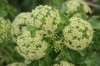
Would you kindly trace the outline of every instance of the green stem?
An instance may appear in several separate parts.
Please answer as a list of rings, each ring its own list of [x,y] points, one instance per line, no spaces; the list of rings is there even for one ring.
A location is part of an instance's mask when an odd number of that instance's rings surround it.
[[[7,54],[11,61],[13,62],[13,59],[8,52],[4,49],[2,50],[6,53],[4,54]]]

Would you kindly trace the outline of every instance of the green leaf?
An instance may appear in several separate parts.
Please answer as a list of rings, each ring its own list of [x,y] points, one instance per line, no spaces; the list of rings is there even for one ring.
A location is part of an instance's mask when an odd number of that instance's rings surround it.
[[[66,3],[63,3],[62,5],[61,12],[64,13],[66,12],[67,8]]]
[[[0,59],[0,66],[2,66],[2,65],[5,61],[5,59]]]
[[[80,51],[81,50],[77,51],[81,56],[85,56],[87,54],[86,50],[82,50]]]
[[[95,50],[96,51],[100,51],[100,30],[94,30],[94,31],[93,35],[94,33],[93,38],[91,44],[89,44],[87,48],[89,52],[93,52]]]
[[[53,64],[53,60],[50,56],[50,55],[47,54],[42,60],[39,60],[39,66],[51,66]]]
[[[91,16],[93,17],[89,18],[89,21],[92,26],[93,30],[94,29],[100,30],[100,17],[96,16]]]
[[[59,12],[61,13],[59,13],[61,18],[61,23],[58,25],[58,29],[62,30],[65,26],[69,25],[70,21],[69,23],[69,19],[68,16],[63,13]]]
[[[4,11],[1,10],[0,12],[0,16],[3,17],[7,16],[7,12],[3,10]]]
[[[67,53],[63,48],[61,51],[55,59],[56,62],[59,62],[61,60],[67,60],[67,54],[65,53]]]
[[[100,56],[96,53],[98,52],[93,52],[92,54],[88,55],[86,59],[85,58],[85,62],[84,60],[81,65],[86,64],[86,66],[99,66],[100,64]]]
[[[72,50],[68,50],[67,56],[69,61],[75,64],[80,64],[85,58],[85,56],[81,56],[81,54],[80,54],[76,51]]]

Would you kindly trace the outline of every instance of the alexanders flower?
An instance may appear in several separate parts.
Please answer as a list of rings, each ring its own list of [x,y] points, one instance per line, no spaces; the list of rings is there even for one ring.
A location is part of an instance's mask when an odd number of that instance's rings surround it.
[[[31,18],[29,18],[30,14],[29,12],[24,12],[26,13],[21,13],[18,15],[16,17],[13,22],[11,26],[11,34],[14,41],[16,42],[17,39],[19,35],[23,33],[23,30],[25,30],[26,24],[30,19],[31,21]],[[26,28],[26,30],[27,30],[27,29]]]
[[[38,6],[34,9],[36,10],[32,10],[31,15],[32,16],[34,21],[30,23],[30,24],[34,26],[42,29],[46,31],[46,32],[51,31],[49,32],[53,32],[57,29],[58,25],[58,23],[59,25],[61,20],[60,17],[58,10],[53,8],[50,6],[44,5],[46,6],[39,5],[41,6]]]
[[[11,24],[9,20],[6,20],[2,17],[0,17],[0,43],[8,41],[10,38],[10,32]]]
[[[37,60],[43,57],[44,57],[44,55],[46,54],[45,50],[46,52],[47,46],[47,42],[46,42],[42,40],[42,36],[40,35],[41,33],[41,31],[36,31],[36,35],[33,37],[32,38],[30,32],[27,31],[25,32],[21,35],[19,36],[17,40],[17,45],[19,46],[16,47],[19,54],[25,58],[27,60]]]
[[[27,13],[26,11],[26,13],[22,13],[18,15],[15,19],[12,24],[12,31],[11,29],[12,36],[15,42],[16,42],[16,40],[21,33],[23,33],[24,30],[33,32],[34,34],[34,31],[39,30],[44,30],[45,34],[46,34],[50,35],[47,33],[52,33],[57,29],[58,25],[59,23],[60,25],[60,21],[61,21],[59,13],[57,9],[53,9],[52,7],[45,5],[46,6],[39,5],[41,6],[37,6],[34,10],[33,9],[31,13]]]
[[[55,35],[54,35],[57,28],[58,28],[58,23],[59,25],[61,20],[60,17],[58,10],[52,8],[52,7],[45,5],[46,6],[39,5],[41,6],[37,6],[34,10],[31,10],[33,11],[29,13],[25,12],[27,13],[22,13],[17,16],[14,21],[12,25],[12,35],[14,40],[17,44],[17,50],[21,56],[22,56],[27,60],[37,60],[43,57],[44,57],[45,53],[46,54],[45,52],[47,48],[47,44],[50,43],[43,38],[46,38],[47,36],[51,38],[55,38]]]
[[[74,17],[73,17],[68,21],[70,21],[70,25],[64,27],[66,28],[63,29],[64,41],[64,46],[65,44],[68,48],[76,50],[81,50],[85,48],[89,45],[92,40],[93,36],[93,30],[90,24],[91,23],[89,23],[86,21],[80,18]]]
[[[66,13],[70,14],[71,12],[71,14],[79,10],[81,10],[85,12],[85,13],[89,13],[87,12],[91,13],[92,13],[92,12],[89,6],[82,0],[69,0],[65,2],[65,3],[67,7]]]

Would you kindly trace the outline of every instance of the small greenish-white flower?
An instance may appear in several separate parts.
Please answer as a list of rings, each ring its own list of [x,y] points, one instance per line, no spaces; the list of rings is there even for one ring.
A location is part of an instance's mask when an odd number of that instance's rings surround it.
[[[17,62],[15,62],[11,64],[6,65],[9,66],[27,66],[23,63]]]
[[[9,20],[6,20],[2,17],[0,17],[0,43],[4,42],[10,39],[10,32],[11,24]]]
[[[89,45],[92,40],[93,36],[93,30],[90,24],[91,23],[89,23],[86,21],[80,18],[74,17],[73,17],[68,21],[70,21],[70,25],[66,26],[65,27],[63,30],[64,39],[64,43],[68,48],[76,50],[81,50],[85,48]]]
[[[55,66],[74,66],[74,64],[70,63],[67,61],[60,61],[60,63],[52,65]]]
[[[20,35],[25,31],[30,31],[32,34],[32,36],[34,32],[38,30],[44,30],[45,34],[48,35],[50,34],[48,33],[52,33],[57,29],[58,25],[58,23],[59,25],[61,20],[60,17],[58,10],[52,8],[52,7],[45,5],[46,6],[39,5],[41,6],[37,6],[36,9],[32,10],[32,12],[30,13],[22,13],[17,16],[13,22],[12,25],[11,33],[14,40],[16,42],[17,39],[19,35]]]
[[[60,16],[58,10],[52,8],[52,7],[45,5],[46,6],[39,5],[41,6],[37,6],[34,10],[33,9],[31,13],[22,13],[17,16],[12,24],[12,31],[11,29],[12,36],[14,40],[17,44],[18,46],[16,47],[18,52],[19,52],[19,54],[23,56],[26,60],[37,60],[43,57],[44,57],[46,49],[47,49],[47,42],[42,38],[48,37],[46,36],[50,37],[55,38],[54,32],[55,32],[58,26],[59,23],[60,25]]]
[[[57,9],[53,9],[52,7],[45,5],[46,6],[39,5],[41,6],[37,6],[35,10],[32,10],[31,15],[32,16],[34,21],[29,23],[31,24],[31,25],[42,29],[46,31],[46,32],[51,31],[49,32],[53,32],[57,29],[58,25],[60,22],[61,21],[59,13]]]
[[[36,31],[35,35],[36,36],[32,37],[29,31],[27,31],[25,32],[19,36],[17,40],[17,45],[19,46],[16,47],[19,54],[25,58],[27,60],[37,60],[43,57],[45,57],[43,56],[47,53],[45,52],[47,48],[47,42],[43,41],[42,38],[43,38],[41,34],[43,34],[41,32],[43,31]]]
[[[62,41],[58,40],[60,41],[55,41],[53,45],[53,47],[55,50],[55,52],[57,52],[61,50],[62,50],[63,46]]]
[[[83,10],[85,13],[89,13],[87,12],[91,13],[92,13],[92,12],[89,6],[82,0],[70,0],[66,1],[66,5],[67,7],[66,13],[73,13],[79,10]]]
[[[26,28],[25,30],[26,24],[27,22],[31,21],[31,20],[30,16],[29,18],[30,14],[29,12],[24,12],[26,13],[21,13],[16,17],[11,26],[11,32],[13,40],[16,42],[18,36],[23,33],[23,31],[27,30]]]

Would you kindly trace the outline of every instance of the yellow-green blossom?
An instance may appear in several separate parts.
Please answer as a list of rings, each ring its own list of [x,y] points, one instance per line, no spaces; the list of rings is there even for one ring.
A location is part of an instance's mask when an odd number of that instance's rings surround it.
[[[47,33],[47,31],[54,32],[57,28],[57,27],[61,20],[60,21],[60,16],[58,10],[52,8],[52,7],[45,5],[46,6],[39,5],[41,6],[37,6],[35,10],[32,10],[31,15],[33,18],[33,23],[32,21],[29,23],[33,26],[37,27],[37,26],[42,29],[46,31]]]
[[[15,62],[11,64],[6,65],[9,66],[27,66],[23,63],[17,62]]]
[[[18,36],[22,33],[23,33],[23,30],[25,30],[26,24],[29,20],[32,21],[30,19],[32,18],[29,18],[30,14],[31,13],[26,12],[27,13],[21,13],[17,16],[13,22],[11,28],[12,26],[11,31],[12,37],[16,43],[16,41]],[[24,28],[23,29],[23,27],[24,27]],[[27,30],[27,29],[26,28],[26,30]]]
[[[52,8],[52,7],[45,5],[46,6],[39,5],[41,6],[37,6],[36,9],[32,10],[32,12],[30,13],[22,13],[17,16],[12,24],[12,32],[11,30],[12,36],[14,40],[17,44],[18,46],[16,47],[18,52],[19,52],[19,54],[23,56],[25,59],[30,60],[37,60],[43,57],[44,57],[45,53],[45,51],[47,48],[47,44],[46,40],[45,42],[43,38],[47,36],[54,38],[54,35],[53,35],[54,33],[58,26],[59,23],[60,25],[60,16],[58,10]],[[52,35],[52,36],[50,36],[48,35]]]
[[[10,32],[11,24],[9,20],[6,20],[2,18],[4,17],[0,17],[0,43],[4,42],[5,41],[9,40],[10,36]]]
[[[64,43],[68,48],[76,50],[81,50],[87,47],[88,43],[89,45],[92,40],[93,34],[93,30],[90,24],[86,21],[80,18],[74,17],[73,17],[68,21],[70,21],[70,25],[66,26],[65,27],[63,30],[64,39]]]
[[[52,65],[55,66],[75,66],[73,64],[68,62],[69,61],[60,61],[60,63]]]
[[[58,40],[60,41],[55,41],[53,45],[53,47],[55,50],[55,52],[59,52],[58,51],[62,50],[63,47],[62,42],[63,41]]]
[[[87,12],[91,13],[92,13],[92,12],[89,6],[82,0],[69,0],[65,2],[67,3],[66,4],[67,8],[66,13],[73,13],[77,11],[82,9],[85,13],[89,13]]]
[[[52,33],[57,29],[59,22],[60,24],[61,19],[60,21],[60,16],[58,10],[52,8],[52,7],[45,5],[46,6],[39,5],[41,6],[37,6],[34,10],[33,9],[31,13],[22,13],[17,16],[13,22],[12,25],[11,33],[14,40],[16,43],[16,40],[18,37],[19,36],[25,31],[30,31],[32,34],[33,36],[33,33],[37,30],[44,30],[45,34],[48,35],[50,34],[48,33]]]
[[[17,40],[17,45],[19,46],[16,47],[18,52],[19,52],[19,54],[25,58],[27,60],[37,60],[43,57],[44,57],[46,49],[47,49],[47,43],[41,39],[43,38],[41,34],[42,34],[42,31],[36,31],[36,33],[34,37],[32,39],[30,32],[27,31],[25,32],[21,35],[19,36]]]

